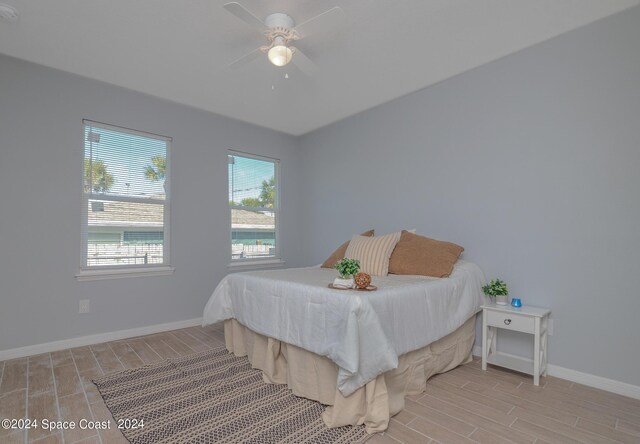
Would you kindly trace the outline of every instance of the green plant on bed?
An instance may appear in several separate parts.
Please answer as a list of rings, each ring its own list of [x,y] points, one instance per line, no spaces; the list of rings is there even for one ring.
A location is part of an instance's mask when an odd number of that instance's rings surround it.
[[[492,280],[486,285],[482,287],[484,294],[490,297],[501,296],[508,296],[508,291],[507,284],[503,281],[499,279]]]
[[[356,259],[351,259],[345,258],[335,264],[334,268],[339,272],[340,278],[344,279],[348,279],[358,273],[360,269],[360,262]]]

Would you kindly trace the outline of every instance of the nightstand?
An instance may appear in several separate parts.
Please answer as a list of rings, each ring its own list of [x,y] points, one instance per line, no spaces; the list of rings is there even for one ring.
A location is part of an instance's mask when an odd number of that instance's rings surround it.
[[[482,350],[482,369],[486,370],[488,363],[533,375],[534,385],[539,385],[540,375],[547,376],[547,352],[548,320],[551,310],[546,308],[527,306],[516,308],[509,306],[502,306],[492,303],[482,305],[483,313]],[[496,350],[496,338],[498,329],[502,329],[522,332],[534,335],[534,359],[532,360],[509,354],[501,353]]]

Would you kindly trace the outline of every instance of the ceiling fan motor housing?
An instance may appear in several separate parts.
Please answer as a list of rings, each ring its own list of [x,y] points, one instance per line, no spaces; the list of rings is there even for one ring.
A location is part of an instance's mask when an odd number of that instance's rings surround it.
[[[286,14],[282,13],[273,13],[265,18],[264,22],[267,27],[271,29],[281,28],[286,29],[292,29],[295,25],[293,18]]]
[[[288,47],[290,43],[298,38],[296,31],[294,27],[295,23],[291,17],[283,13],[275,13],[266,17],[264,23],[269,29],[264,33],[271,44],[263,49],[268,51],[271,48],[279,46],[284,46]]]

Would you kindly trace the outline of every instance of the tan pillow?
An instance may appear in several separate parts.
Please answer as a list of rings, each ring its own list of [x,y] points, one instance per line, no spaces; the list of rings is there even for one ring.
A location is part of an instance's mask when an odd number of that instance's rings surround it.
[[[386,276],[388,273],[389,263],[389,259],[395,247],[401,236],[401,232],[397,232],[386,235],[374,237],[354,236],[351,240],[345,253],[345,258],[356,259],[360,261],[360,270],[373,276]]]
[[[453,243],[431,239],[424,236],[417,235],[403,230],[401,237],[394,250],[391,256],[389,264],[389,273],[403,275],[422,275],[436,277],[448,277],[451,273],[456,262],[461,254],[464,250],[464,248]]]
[[[333,268],[335,264],[341,260],[345,257],[345,253],[350,241],[346,241],[333,252],[324,262],[321,266],[323,268]],[[361,236],[365,236],[370,237],[374,236],[374,230],[372,229],[361,234]]]

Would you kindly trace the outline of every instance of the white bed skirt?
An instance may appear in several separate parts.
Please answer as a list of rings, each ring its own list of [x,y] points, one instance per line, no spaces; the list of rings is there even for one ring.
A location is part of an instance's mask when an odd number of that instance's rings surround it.
[[[426,387],[426,381],[433,375],[447,371],[470,360],[475,336],[475,316],[471,316],[461,327],[450,334],[420,349],[401,355],[398,360],[398,367],[378,376],[345,398],[336,387],[338,366],[327,358],[292,345],[256,333],[233,319],[224,322],[226,348],[237,356],[247,356],[253,367],[262,370],[264,379],[268,383],[287,384],[295,395],[318,401],[328,406],[322,417],[328,427],[364,424],[368,433],[383,432],[388,426],[389,418],[404,409],[404,396],[422,393]]]

